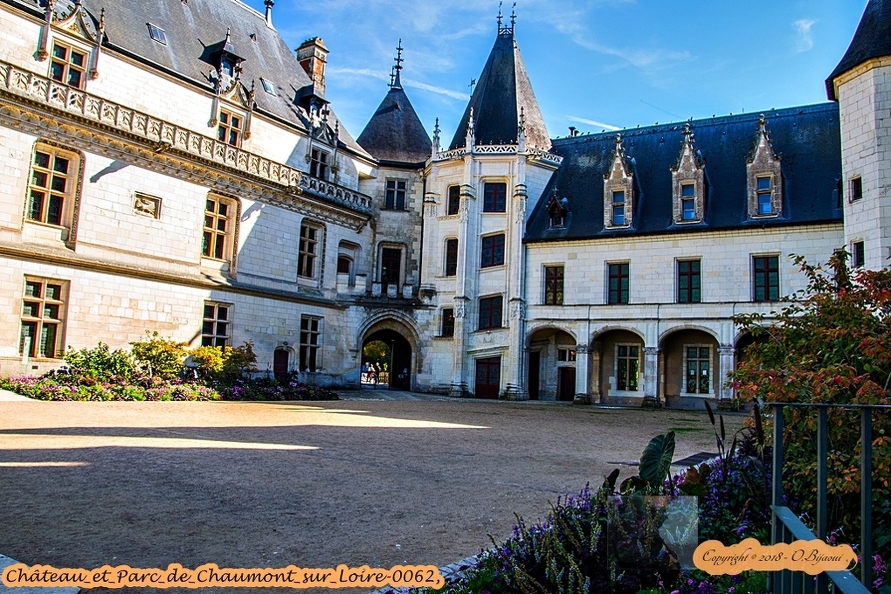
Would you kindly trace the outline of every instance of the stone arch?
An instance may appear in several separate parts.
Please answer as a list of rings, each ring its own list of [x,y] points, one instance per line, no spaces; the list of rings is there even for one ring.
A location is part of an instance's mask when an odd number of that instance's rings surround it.
[[[720,398],[723,383],[723,370],[722,360],[724,347],[721,343],[718,333],[709,327],[693,324],[679,324],[662,333],[659,341],[662,390],[666,405],[687,408],[701,408],[702,399],[715,399]]]
[[[420,349],[420,334],[413,319],[401,312],[395,311],[385,311],[369,317],[359,328],[356,336],[357,364],[360,369],[360,378],[363,361],[362,351],[367,343],[377,340],[385,342],[390,348],[390,358],[386,376],[378,376],[386,381],[386,385],[391,389],[411,390],[415,388],[416,379],[422,364]]]
[[[593,345],[600,337],[610,332],[617,331],[621,331],[633,333],[639,337],[641,341],[645,343],[646,339],[644,333],[632,326],[616,324],[611,324],[602,327],[592,333],[589,337],[589,344]]]
[[[528,329],[525,340],[527,348],[526,383],[530,399],[562,400],[571,401],[575,398],[576,388],[577,338],[574,332],[553,323],[542,323]]]

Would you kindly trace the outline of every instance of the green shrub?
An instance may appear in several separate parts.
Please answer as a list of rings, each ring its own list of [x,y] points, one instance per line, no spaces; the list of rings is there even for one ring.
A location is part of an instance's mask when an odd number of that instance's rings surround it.
[[[157,331],[151,333],[146,329],[146,336],[142,340],[130,343],[132,356],[137,362],[148,368],[149,373],[163,378],[170,379],[177,377],[183,370],[183,361],[187,354],[186,344],[167,338],[160,337]]]
[[[134,376],[135,370],[134,362],[130,354],[120,349],[111,351],[107,344],[100,342],[97,346],[91,349],[84,349],[76,350],[69,348],[65,355],[65,360],[73,374],[85,376],[97,381],[128,380]]]

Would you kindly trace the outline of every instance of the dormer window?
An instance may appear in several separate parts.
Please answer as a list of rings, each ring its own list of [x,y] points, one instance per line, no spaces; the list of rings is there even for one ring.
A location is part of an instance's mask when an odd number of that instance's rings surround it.
[[[568,213],[568,204],[569,202],[567,198],[558,198],[558,190],[554,188],[550,201],[547,208],[549,219],[549,229],[563,229],[566,225]]]
[[[673,219],[676,224],[684,224],[700,222],[704,219],[705,199],[705,165],[701,153],[695,148],[694,137],[689,121],[684,127],[680,153],[677,165],[671,168],[673,189]]]
[[[604,175],[604,226],[608,228],[613,227],[631,227],[633,216],[633,176],[632,161],[626,157],[621,134],[615,138],[615,146],[612,157],[612,162],[609,172]]]
[[[240,146],[243,129],[243,117],[225,109],[221,109],[219,114],[218,129],[218,140],[226,143],[232,146]]]
[[[781,213],[782,205],[782,175],[780,157],[774,153],[767,127],[767,122],[762,113],[758,121],[754,147],[747,161],[748,195],[748,213],[750,218],[775,217]]]
[[[87,57],[87,52],[78,49],[58,42],[53,42],[52,55],[50,62],[50,77],[59,82],[79,89],[83,88],[86,79]]]
[[[321,149],[313,148],[311,152],[310,165],[310,175],[323,180],[327,180],[329,162],[328,164],[329,154]]]
[[[222,74],[234,78],[235,68],[235,63],[231,58],[227,56],[222,56],[220,63],[220,70]]]
[[[625,191],[613,191],[612,210],[612,226],[625,226]]]
[[[695,196],[696,196],[694,184],[681,184],[681,205],[682,221],[696,221]]]
[[[758,214],[763,215],[773,214],[772,203],[772,183],[770,177],[757,177],[757,200]]]

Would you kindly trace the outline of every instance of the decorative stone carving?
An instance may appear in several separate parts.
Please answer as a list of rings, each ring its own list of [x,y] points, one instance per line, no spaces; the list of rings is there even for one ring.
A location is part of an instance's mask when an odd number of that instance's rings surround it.
[[[683,137],[677,165],[671,168],[673,193],[673,221],[678,224],[702,222],[704,215],[705,177],[704,172],[705,164],[701,154],[695,147],[694,134],[688,121],[684,126]]]
[[[770,138],[765,117],[761,114],[758,121],[756,135],[752,151],[747,159],[748,217],[753,218],[767,218],[780,216],[782,209],[782,196],[783,180],[781,164],[781,157],[775,153]]]
[[[604,188],[603,192],[604,206],[604,226],[610,228],[625,228],[633,225],[634,205],[634,197],[633,170],[630,162],[626,156],[621,134],[616,134],[615,145],[612,155],[612,164],[608,173],[604,175]]]
[[[511,311],[511,319],[521,320],[525,318],[525,304],[520,300],[512,300],[510,305]]]

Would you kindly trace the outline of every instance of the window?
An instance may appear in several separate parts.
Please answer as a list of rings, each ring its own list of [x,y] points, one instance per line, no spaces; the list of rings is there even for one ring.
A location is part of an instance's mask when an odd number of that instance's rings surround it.
[[[339,254],[337,262],[337,274],[350,274],[352,267],[352,260],[348,256],[340,255]]]
[[[637,391],[639,387],[640,359],[640,345],[620,344],[616,346],[616,389],[620,391]]]
[[[447,206],[446,215],[456,215],[459,213],[460,203],[460,186],[455,185],[453,186],[449,186],[448,191]]]
[[[860,200],[863,196],[862,178],[858,176],[851,179],[850,182],[850,201],[853,202]]]
[[[484,186],[483,212],[506,212],[506,183],[500,183],[486,182]]]
[[[235,72],[235,63],[231,57],[225,55],[220,58],[220,73],[231,78],[234,78]]]
[[[679,260],[677,263],[677,274],[678,290],[677,297],[678,303],[701,303],[701,264],[700,260]]]
[[[405,210],[406,182],[399,180],[388,180],[386,183],[386,209],[394,210]]]
[[[500,294],[499,296],[481,298],[479,301],[479,312],[478,329],[482,330],[502,327],[503,302],[503,298]]]
[[[79,160],[76,154],[60,150],[44,144],[37,144],[35,151],[31,173],[28,195],[27,218],[32,221],[60,226],[69,226],[77,183]]]
[[[608,277],[609,281],[608,294],[608,304],[627,304],[629,301],[629,263],[608,264]]]
[[[164,30],[157,26],[150,23],[147,23],[148,28],[151,39],[163,45],[167,45],[167,40],[166,35]]]
[[[233,201],[210,195],[206,200],[204,220],[202,256],[218,260],[228,260],[232,252],[231,246],[232,242],[231,226],[234,225],[235,215],[235,205]]]
[[[852,242],[851,250],[852,266],[856,268],[863,267],[865,262],[865,258],[864,241],[858,241]]]
[[[455,324],[454,312],[454,308],[444,308],[442,311],[441,326],[440,337],[453,337]]]
[[[221,108],[219,115],[218,132],[218,140],[233,146],[239,146],[242,133],[243,117]]]
[[[685,393],[690,394],[711,394],[711,369],[710,371],[711,347],[700,345],[685,345],[685,366],[686,370]]]
[[[308,278],[316,278],[315,264],[318,256],[318,245],[320,237],[320,229],[306,223],[302,223],[300,230],[300,236],[298,254],[298,276]]]
[[[388,291],[390,286],[393,286],[397,296],[402,279],[402,260],[404,245],[397,247],[381,247],[380,270],[380,280],[383,290]]]
[[[264,90],[267,93],[274,96],[277,96],[277,93],[275,89],[274,83],[271,81],[261,77],[260,79]]]
[[[625,191],[614,191],[612,199],[612,225],[617,226],[625,225]]]
[[[695,201],[695,188],[694,184],[683,184],[681,187],[681,201],[682,221],[692,221],[696,220]]]
[[[775,301],[779,300],[778,256],[759,256],[753,258],[753,283],[754,291],[753,300],[757,302],[770,301]]]
[[[328,160],[329,156],[327,152],[315,148],[311,150],[310,169],[310,175],[323,180],[327,180],[328,170]]]
[[[773,207],[772,196],[773,192],[772,187],[772,182],[770,177],[758,177],[756,182],[757,202],[757,213],[760,215],[769,215],[773,214]]]
[[[299,363],[299,368],[301,372],[307,371],[314,372],[318,369],[319,358],[321,318],[312,316],[301,315],[301,321]]]
[[[454,276],[457,274],[458,256],[458,239],[453,238],[446,241],[445,266],[445,276]]]
[[[64,349],[64,337],[65,301],[67,289],[67,282],[37,278],[25,278],[21,320],[20,354],[29,357],[62,358]]]
[[[562,305],[564,297],[564,266],[547,266],[545,269],[545,296],[544,303],[547,305]]]
[[[565,213],[562,211],[557,211],[549,214],[549,229],[559,229],[564,228],[565,224]]]
[[[202,346],[224,347],[230,345],[230,331],[232,307],[231,305],[209,302],[205,302],[201,342]]]
[[[482,237],[481,248],[481,268],[497,266],[504,264],[504,252],[505,238],[504,234],[499,234],[495,235]]]
[[[575,349],[562,348],[558,348],[557,353],[557,362],[575,362],[577,357]]]
[[[53,45],[50,67],[50,77],[55,80],[64,84],[77,88],[83,88],[85,81],[85,73],[87,62],[87,53],[58,42],[54,42]]]

